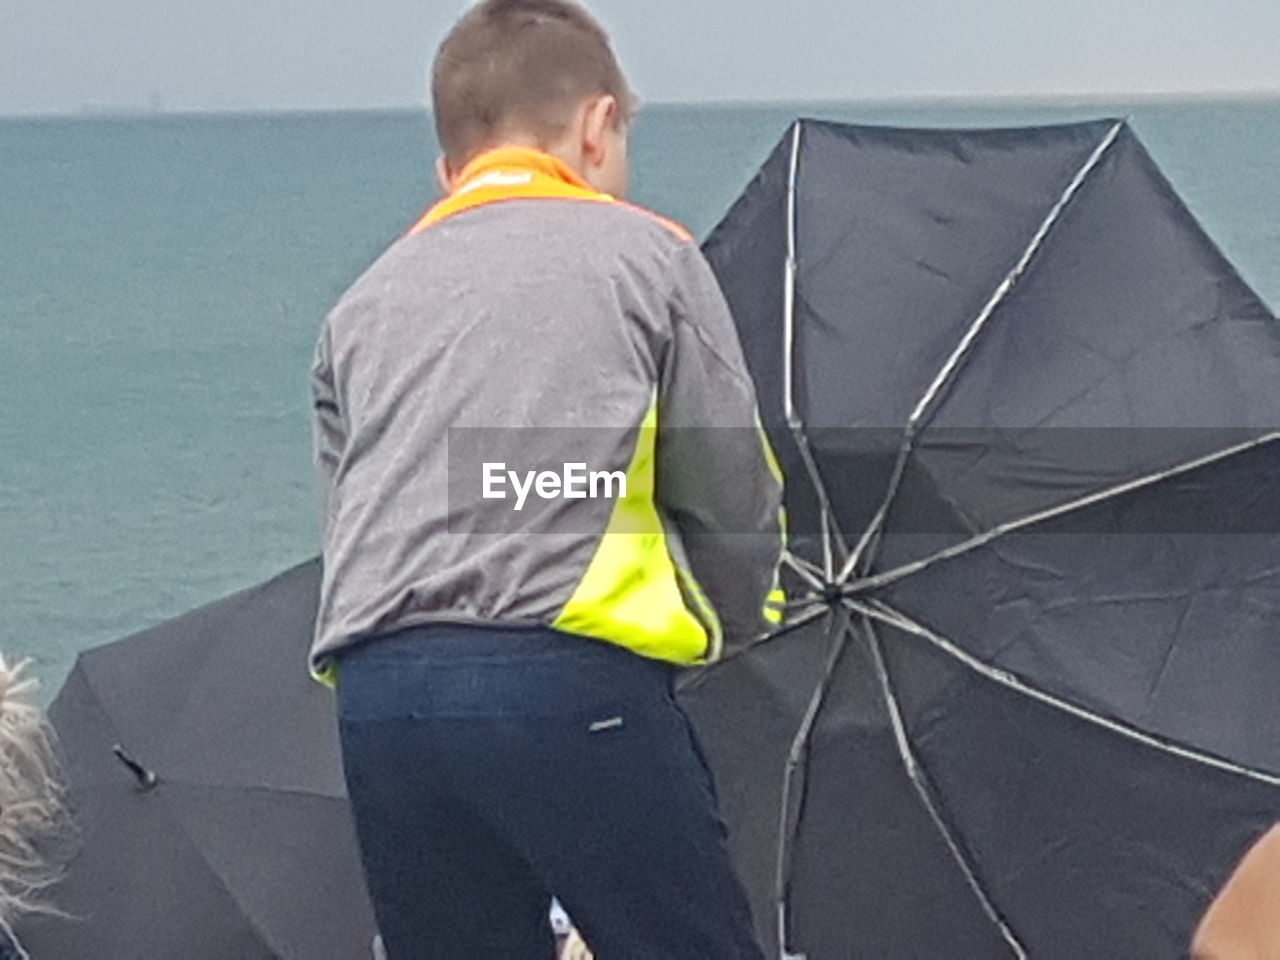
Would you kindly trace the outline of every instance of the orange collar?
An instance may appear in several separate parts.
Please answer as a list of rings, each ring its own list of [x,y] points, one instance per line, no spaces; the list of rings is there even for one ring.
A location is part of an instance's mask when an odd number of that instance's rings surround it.
[[[491,171],[500,170],[525,170],[555,178],[573,186],[592,191],[591,186],[567,164],[553,155],[537,149],[523,146],[502,146],[481,153],[466,164],[456,180],[454,194],[467,188],[468,183]]]
[[[503,146],[483,153],[471,160],[458,175],[452,192],[431,207],[411,230],[409,234],[417,233],[445,218],[468,209],[500,201],[521,198],[533,199],[560,198],[612,202],[614,198],[593,188],[564,162],[546,152],[522,146]]]

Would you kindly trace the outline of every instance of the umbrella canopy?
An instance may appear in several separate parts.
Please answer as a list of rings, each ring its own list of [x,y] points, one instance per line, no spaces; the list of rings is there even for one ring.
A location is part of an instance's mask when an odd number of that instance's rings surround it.
[[[737,320],[768,428],[788,473],[793,613],[788,629],[739,658],[692,677],[682,693],[711,754],[737,855],[766,943],[809,959],[1183,957],[1205,908],[1245,850],[1280,814],[1280,665],[1280,326],[1197,225],[1124,121],[1003,130],[904,130],[800,121],[792,129],[705,245]]]
[[[49,711],[64,749],[83,848],[50,898],[77,919],[32,916],[19,926],[19,937],[34,957],[212,960],[295,957],[352,960],[370,955],[374,926],[362,879],[342,775],[331,692],[312,681],[304,669],[319,589],[319,563],[313,560],[258,586],[132,637],[82,653]]]

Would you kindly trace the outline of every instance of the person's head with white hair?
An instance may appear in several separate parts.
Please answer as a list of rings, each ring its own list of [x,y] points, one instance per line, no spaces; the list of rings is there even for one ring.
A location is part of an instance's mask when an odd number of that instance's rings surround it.
[[[24,660],[11,664],[0,654],[0,960],[27,957],[14,936],[10,924],[21,915],[35,912],[60,913],[42,894],[61,876],[61,865],[73,833],[52,729],[32,697],[38,682],[25,674],[31,661]]]

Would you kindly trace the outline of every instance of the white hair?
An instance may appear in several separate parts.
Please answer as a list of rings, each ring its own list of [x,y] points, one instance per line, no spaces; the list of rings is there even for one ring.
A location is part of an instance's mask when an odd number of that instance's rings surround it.
[[[38,706],[29,697],[39,684],[35,678],[22,676],[31,661],[26,658],[11,666],[0,653],[0,920],[11,921],[22,913],[62,913],[39,896],[61,877],[62,846],[73,838],[65,788],[57,756],[55,735]]]

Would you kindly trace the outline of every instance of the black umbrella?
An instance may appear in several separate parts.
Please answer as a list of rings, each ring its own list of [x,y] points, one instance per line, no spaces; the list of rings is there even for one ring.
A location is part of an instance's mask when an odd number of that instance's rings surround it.
[[[33,916],[20,926],[19,936],[35,958],[159,960],[244,960],[272,958],[369,958],[374,929],[359,864],[339,759],[332,693],[310,679],[304,666],[319,590],[319,563],[313,560],[258,586],[137,635],[82,653],[49,712],[65,751],[83,847],[50,899],[78,919]]]
[[[761,933],[774,952],[822,960],[917,958],[1173,958],[1185,956],[1195,925],[1241,854],[1280,814],[1280,397],[1280,326],[1198,227],[1124,121],[1012,130],[907,130],[804,122],[796,124],[705,246],[733,308],[769,429],[788,474],[793,615],[789,629],[734,660],[694,676],[682,692],[710,753]]]

